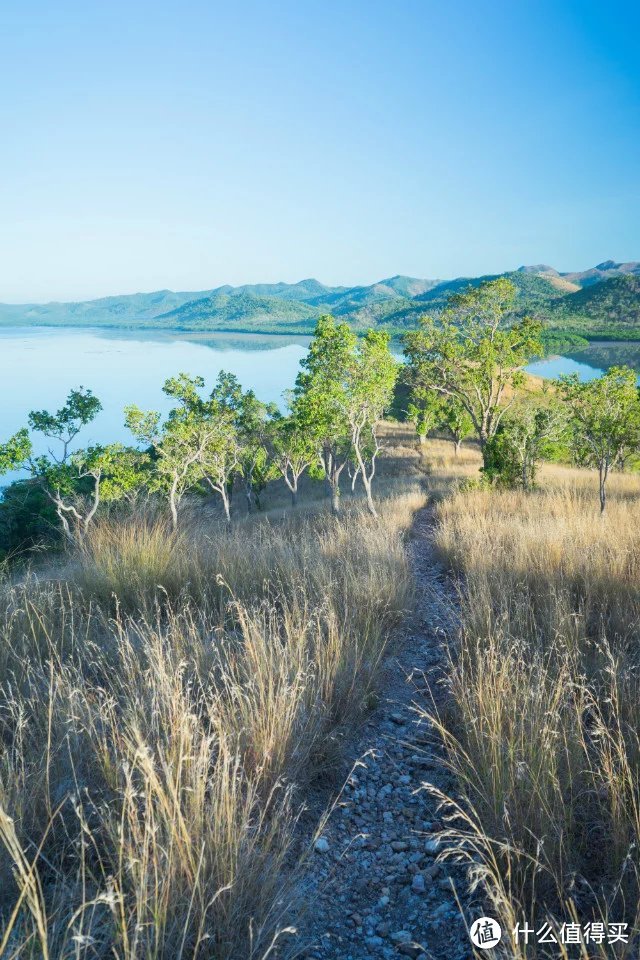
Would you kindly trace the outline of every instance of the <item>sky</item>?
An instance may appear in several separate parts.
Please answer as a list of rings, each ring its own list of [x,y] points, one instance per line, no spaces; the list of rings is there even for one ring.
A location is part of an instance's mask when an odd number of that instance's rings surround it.
[[[640,260],[640,5],[623,0],[608,8],[591,0],[448,0],[241,0],[88,2],[2,0],[0,7],[0,302],[74,300],[153,289],[204,290],[224,283],[291,282],[313,276],[328,284],[364,284],[399,273],[434,278],[494,273],[541,261],[563,270],[583,269],[605,259]]]

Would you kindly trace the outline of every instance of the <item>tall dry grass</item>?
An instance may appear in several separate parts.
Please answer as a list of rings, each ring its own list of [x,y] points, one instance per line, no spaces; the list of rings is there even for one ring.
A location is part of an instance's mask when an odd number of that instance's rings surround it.
[[[65,580],[34,578],[3,588],[0,633],[0,916],[0,956],[27,958],[214,958],[224,960],[267,957],[278,943],[285,949],[295,901],[290,862],[293,833],[306,781],[323,769],[343,731],[363,710],[389,636],[411,599],[412,585],[402,540],[423,495],[410,492],[383,503],[382,520],[376,523],[355,503],[342,520],[310,514],[286,520],[253,519],[228,529],[195,518],[177,535],[154,516],[98,524],[84,548],[64,569]]]
[[[605,517],[599,518],[593,475],[579,471],[547,467],[544,487],[532,493],[489,491],[455,495],[440,504],[436,543],[444,559],[461,575],[462,636],[450,666],[449,709],[431,718],[446,747],[448,760],[457,777],[464,799],[454,804],[442,797],[450,812],[450,845],[467,859],[475,882],[507,931],[527,920],[531,924],[598,921],[628,923],[629,944],[547,945],[511,946],[510,935],[496,953],[505,957],[635,957],[640,921],[640,632],[640,479],[636,476],[615,476]]]

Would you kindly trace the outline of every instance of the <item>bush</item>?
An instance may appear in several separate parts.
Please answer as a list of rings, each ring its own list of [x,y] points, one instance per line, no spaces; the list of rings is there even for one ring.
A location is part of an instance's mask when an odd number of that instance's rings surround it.
[[[14,557],[22,555],[35,548],[51,548],[60,544],[60,536],[55,508],[39,483],[32,480],[21,480],[11,484],[3,491],[0,503],[0,557]]]

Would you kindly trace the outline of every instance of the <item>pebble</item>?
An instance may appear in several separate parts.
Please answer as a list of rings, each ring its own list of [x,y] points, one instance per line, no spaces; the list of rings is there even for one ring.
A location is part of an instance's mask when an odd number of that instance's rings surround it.
[[[420,873],[416,873],[413,878],[411,888],[415,893],[424,893],[426,888],[424,876]]]

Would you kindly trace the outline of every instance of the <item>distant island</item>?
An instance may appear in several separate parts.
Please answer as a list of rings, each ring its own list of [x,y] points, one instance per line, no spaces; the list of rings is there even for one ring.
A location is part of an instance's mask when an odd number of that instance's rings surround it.
[[[439,313],[452,293],[496,276],[460,277],[450,280],[420,279],[397,275],[367,286],[330,287],[312,278],[295,283],[256,284],[233,287],[227,285],[200,292],[174,292],[169,290],[108,297],[83,302],[9,305],[0,303],[0,326],[73,326],[192,331],[310,335],[320,314],[330,313],[347,322],[356,332],[378,327],[399,335],[414,327],[422,315]],[[640,340],[640,261],[619,263],[609,260],[583,271],[562,273],[543,263],[499,274],[512,280],[517,289],[516,315],[534,314],[546,321],[545,342],[547,350],[561,350],[593,340]]]

